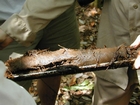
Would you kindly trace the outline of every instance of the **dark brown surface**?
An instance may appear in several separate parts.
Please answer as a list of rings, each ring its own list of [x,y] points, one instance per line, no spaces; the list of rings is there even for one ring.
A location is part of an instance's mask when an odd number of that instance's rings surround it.
[[[77,50],[64,48],[56,51],[52,51],[42,50],[37,51],[37,50],[30,51],[25,54],[22,57],[14,59],[11,59],[5,62],[5,64],[8,68],[9,71],[14,72],[22,70],[26,70],[39,69],[45,68],[52,67],[60,65],[70,65],[81,66],[85,66],[93,64],[98,64],[108,62],[112,63],[115,61],[127,59],[133,58],[136,56],[136,52],[135,50],[131,50],[130,48],[123,45],[119,45],[121,46],[111,48],[93,49],[89,49]]]
[[[132,64],[134,62],[134,58],[135,58],[137,54],[136,50],[132,50],[128,47],[123,45],[119,45],[121,46],[111,48],[93,49],[84,49],[80,50],[70,49],[64,48],[56,51],[38,50],[33,50],[28,52],[23,56],[19,58],[13,59],[11,59],[5,62],[5,64],[8,68],[7,72],[6,73],[6,77],[10,78],[14,80],[19,80],[32,79],[46,77],[54,76],[59,75],[63,75],[74,74],[83,72],[94,71],[104,70],[110,68],[116,68],[121,67],[128,66],[128,64]]]

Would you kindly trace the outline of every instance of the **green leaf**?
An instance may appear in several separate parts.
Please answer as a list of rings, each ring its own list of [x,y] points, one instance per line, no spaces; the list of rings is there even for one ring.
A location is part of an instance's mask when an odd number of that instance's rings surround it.
[[[89,80],[85,80],[85,81],[78,85],[84,86],[89,84],[90,83]]]

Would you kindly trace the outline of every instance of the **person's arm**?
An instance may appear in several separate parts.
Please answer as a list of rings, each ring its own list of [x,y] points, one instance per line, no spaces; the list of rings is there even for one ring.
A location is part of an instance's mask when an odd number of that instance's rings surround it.
[[[26,46],[27,46],[31,45],[35,38],[37,32],[42,29],[50,23],[50,21],[54,19],[60,15],[70,7],[75,0],[26,0],[22,10],[17,14],[13,14],[5,23],[0,26],[0,32],[4,32],[5,34],[6,35],[1,35],[0,33],[0,37],[3,36],[7,36],[11,37],[11,40],[13,39]],[[0,42],[6,41],[6,39]],[[9,42],[11,43],[11,41]]]
[[[140,46],[140,34],[136,39],[130,46],[131,47],[135,49],[138,49]],[[139,50],[138,55],[134,63],[134,67],[137,69],[139,69],[140,67],[140,52]]]

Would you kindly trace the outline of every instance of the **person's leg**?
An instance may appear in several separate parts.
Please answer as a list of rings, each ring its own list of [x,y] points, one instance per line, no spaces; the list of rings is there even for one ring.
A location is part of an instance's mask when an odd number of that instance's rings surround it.
[[[95,80],[94,94],[93,99],[92,105],[128,105],[130,99],[132,95],[132,93],[135,87],[135,84],[131,85],[130,83],[127,88],[124,90],[118,86],[113,83],[110,82],[103,79],[97,77]]]
[[[60,49],[60,46],[57,45],[60,45],[67,48],[74,48],[76,49],[80,47],[80,40],[78,27],[76,17],[74,11],[74,7],[75,7],[74,5],[70,8],[64,13],[56,19],[51,22],[44,30],[44,34],[42,39],[39,44],[38,43],[37,49],[43,49],[47,48],[54,51],[55,50]],[[54,105],[56,100],[57,94],[59,88],[61,77],[59,76],[55,76],[57,77],[51,77],[39,79],[38,80],[37,88],[39,96],[41,101],[41,105]]]
[[[47,78],[38,79],[37,89],[38,91],[39,97],[41,100],[41,105],[54,105],[55,104],[56,96],[57,98],[57,93],[59,88],[60,82],[61,77],[59,76],[55,77],[51,77]]]

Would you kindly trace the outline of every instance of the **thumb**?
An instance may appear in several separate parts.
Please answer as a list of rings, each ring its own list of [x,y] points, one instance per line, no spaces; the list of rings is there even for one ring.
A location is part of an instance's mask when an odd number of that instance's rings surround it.
[[[130,46],[130,47],[134,48],[138,48],[140,45],[140,34],[136,39]]]

